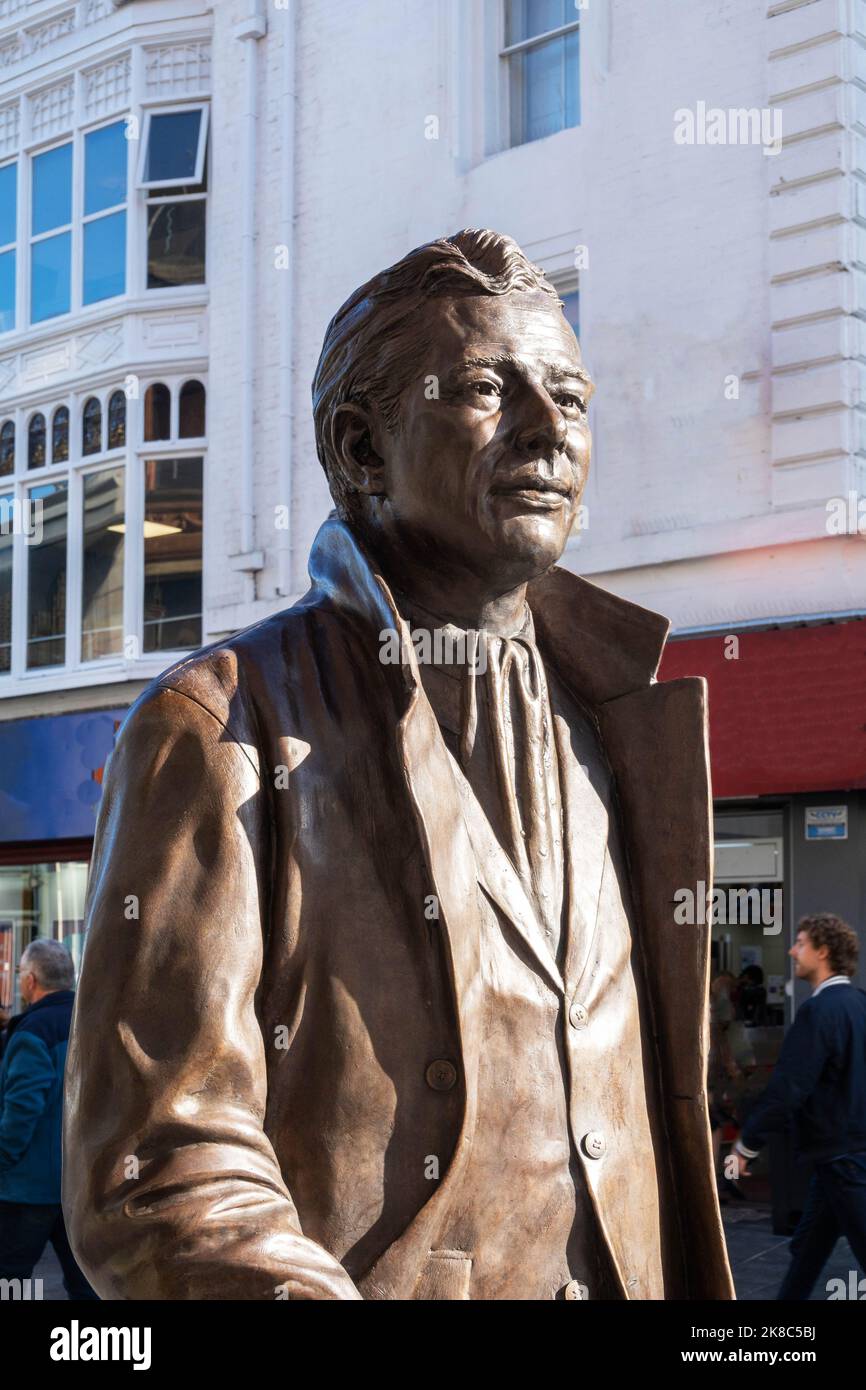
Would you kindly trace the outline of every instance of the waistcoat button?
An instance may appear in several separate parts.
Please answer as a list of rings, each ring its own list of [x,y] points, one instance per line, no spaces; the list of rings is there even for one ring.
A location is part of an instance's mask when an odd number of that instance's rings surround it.
[[[589,1017],[588,1011],[582,1003],[574,1002],[571,1006],[569,1012],[569,1021],[574,1028],[579,1029],[586,1027],[588,1023]]]
[[[600,1132],[594,1131],[590,1131],[583,1137],[582,1144],[586,1155],[591,1158],[598,1159],[604,1154],[606,1147],[606,1142],[604,1137]]]
[[[453,1064],[445,1059],[439,1059],[428,1065],[425,1075],[428,1085],[435,1091],[448,1091],[455,1085],[457,1078],[457,1071]]]
[[[569,1301],[584,1301],[588,1300],[588,1286],[576,1280],[572,1280],[565,1286],[564,1293],[564,1298]]]

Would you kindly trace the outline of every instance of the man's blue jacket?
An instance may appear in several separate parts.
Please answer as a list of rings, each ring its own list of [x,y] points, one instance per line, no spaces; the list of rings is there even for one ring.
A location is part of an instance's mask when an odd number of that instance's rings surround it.
[[[74,997],[72,989],[50,992],[28,1008],[15,1023],[0,1065],[0,1201],[28,1204],[60,1203],[62,1112],[64,1070]]]
[[[820,1161],[848,1153],[866,1151],[866,992],[846,982],[828,985],[798,1008],[794,1023],[786,1036],[770,1082],[748,1114],[740,1138],[743,1147],[757,1152],[763,1145],[769,1133],[792,1127],[795,1151],[800,1158]]]

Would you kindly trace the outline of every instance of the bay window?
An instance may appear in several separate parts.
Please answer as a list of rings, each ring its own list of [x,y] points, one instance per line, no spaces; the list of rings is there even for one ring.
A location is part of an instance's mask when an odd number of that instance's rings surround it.
[[[142,397],[131,413],[125,392],[115,386],[44,404],[0,421],[0,467],[8,470],[0,495],[0,681],[24,676],[134,659],[142,655],[186,651],[202,645],[203,489],[207,391],[201,379],[171,376],[142,385]]]

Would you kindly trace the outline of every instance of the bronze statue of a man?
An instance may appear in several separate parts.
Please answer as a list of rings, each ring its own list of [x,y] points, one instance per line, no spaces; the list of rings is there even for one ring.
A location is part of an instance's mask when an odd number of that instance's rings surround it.
[[[356,291],[329,324],[313,387],[317,447],[336,506],[312,547],[310,592],[294,606],[176,664],[139,698],[124,724],[107,776],[88,891],[88,939],[68,1063],[64,1200],[72,1247],[103,1297],[159,1299],[730,1299],[733,1295],[717,1204],[705,1089],[709,929],[675,923],[675,891],[711,878],[705,687],[699,679],[654,683],[668,622],[557,568],[588,476],[590,382],[555,291],[509,237],[467,230],[421,247]]]

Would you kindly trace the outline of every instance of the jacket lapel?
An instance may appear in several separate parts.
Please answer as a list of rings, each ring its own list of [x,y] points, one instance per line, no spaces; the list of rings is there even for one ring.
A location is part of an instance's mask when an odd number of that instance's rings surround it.
[[[565,993],[565,986],[537,915],[507,854],[500,844],[469,783],[456,761],[449,754],[453,775],[460,799],[468,833],[473,846],[479,881],[503,914],[517,928],[549,982],[561,993]]]

